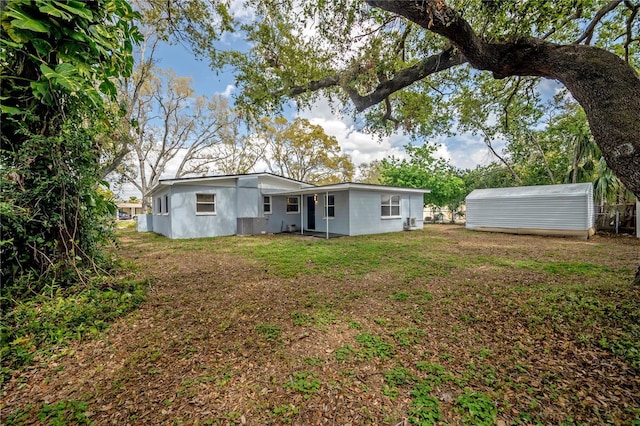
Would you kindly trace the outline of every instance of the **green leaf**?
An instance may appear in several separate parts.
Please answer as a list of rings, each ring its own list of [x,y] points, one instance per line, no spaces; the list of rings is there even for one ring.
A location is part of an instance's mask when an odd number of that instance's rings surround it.
[[[72,92],[80,90],[83,84],[81,79],[78,76],[77,68],[72,65],[67,63],[62,63],[57,66],[55,70],[53,70],[45,64],[41,64],[40,68],[44,76],[54,83],[63,87]]]
[[[32,43],[36,50],[40,55],[44,56],[50,53],[53,49],[50,43],[43,39],[34,39],[33,38]]]
[[[4,105],[0,104],[0,110],[4,113],[10,115],[17,115],[24,114],[24,111],[18,108]]]
[[[84,4],[80,2],[74,1],[70,1],[66,4],[58,1],[54,1],[53,3],[80,17],[84,19],[91,20],[93,19],[93,15],[90,10],[86,9]]]
[[[91,87],[87,89],[85,89],[85,94],[89,99],[94,106],[99,106],[103,104],[102,99],[98,91]]]
[[[117,91],[116,87],[114,83],[108,80],[104,80],[100,85],[99,88],[101,92],[113,98],[117,95]]]
[[[43,13],[45,13],[51,16],[62,18],[66,20],[70,20],[71,19],[71,15],[54,7],[52,4],[47,3],[39,8],[39,10]]]
[[[51,100],[50,91],[50,86],[48,80],[41,80],[35,81],[30,83],[30,86],[35,97],[39,99],[46,104],[49,104]]]
[[[23,47],[23,44],[21,43],[17,43],[7,40],[9,39],[2,38],[1,40],[0,38],[0,43],[12,48],[19,49]]]
[[[49,29],[48,25],[29,16],[22,11],[13,9],[10,9],[5,12],[7,16],[15,18],[9,22],[14,27],[31,31],[36,32],[44,33],[48,33]]]

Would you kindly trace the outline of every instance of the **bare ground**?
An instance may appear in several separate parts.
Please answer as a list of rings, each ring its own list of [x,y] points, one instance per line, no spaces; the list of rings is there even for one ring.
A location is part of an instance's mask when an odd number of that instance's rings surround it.
[[[209,248],[132,233],[122,235],[122,255],[137,264],[139,274],[155,277],[146,302],[134,313],[116,322],[100,339],[79,342],[15,375],[3,390],[2,418],[22,412],[24,424],[38,424],[39,407],[59,401],[87,401],[86,415],[96,424],[341,424],[408,424],[414,396],[410,392],[417,381],[432,378],[418,363],[441,366],[447,374],[435,381],[431,395],[438,401],[442,416],[438,424],[461,424],[466,417],[457,400],[467,390],[489,395],[497,408],[496,424],[629,424],[640,419],[640,374],[628,358],[604,349],[598,339],[630,325],[591,321],[563,326],[562,322],[573,317],[549,313],[540,305],[571,303],[578,296],[583,304],[595,303],[577,290],[566,291],[560,299],[547,300],[539,288],[580,288],[581,284],[613,311],[640,307],[640,292],[626,284],[640,259],[640,241],[630,238],[593,237],[590,241],[468,232],[457,226],[427,226],[424,231],[404,234],[419,251],[432,254],[425,263],[447,262],[449,269],[425,268],[423,273],[399,277],[395,269],[375,268],[361,275],[346,269],[337,280],[332,274],[304,274],[305,264],[296,265],[301,272],[288,278],[274,272],[263,258],[251,256],[250,244],[262,245],[293,236],[269,236],[208,241]],[[393,347],[387,356],[367,355],[364,346],[354,339],[364,333],[379,337]],[[551,273],[538,267],[550,263],[561,266],[592,265],[598,272]],[[403,366],[414,375],[406,384],[391,387],[385,373]],[[272,326],[280,332],[270,337],[260,326]],[[387,255],[390,259],[401,255],[391,251]],[[639,321],[633,313],[625,320]],[[235,241],[245,250],[234,250]],[[295,387],[304,381],[310,388]]]

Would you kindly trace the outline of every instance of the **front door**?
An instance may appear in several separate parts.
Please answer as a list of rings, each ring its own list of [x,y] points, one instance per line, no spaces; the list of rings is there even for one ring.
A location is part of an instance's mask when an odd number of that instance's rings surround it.
[[[308,196],[307,199],[307,229],[314,230],[315,230],[315,205],[314,196]]]

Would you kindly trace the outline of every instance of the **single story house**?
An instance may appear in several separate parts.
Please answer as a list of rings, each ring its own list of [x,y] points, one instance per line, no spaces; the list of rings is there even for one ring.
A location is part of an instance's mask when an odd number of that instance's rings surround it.
[[[372,234],[422,228],[423,195],[430,190],[352,183],[346,183],[318,186],[268,173],[247,174],[161,180],[151,191],[153,214],[138,216],[138,231],[153,231],[173,239],[288,232],[309,232],[344,235]]]
[[[143,213],[142,206],[140,202],[135,203],[129,202],[117,202],[116,205],[117,206],[116,219],[122,218],[122,215],[126,215],[130,218],[134,218],[134,217]]]
[[[591,183],[548,185],[505,188],[479,189],[472,191],[466,198],[466,228],[472,230],[527,234],[569,236],[587,238],[595,233],[595,212],[593,194],[593,187]]]

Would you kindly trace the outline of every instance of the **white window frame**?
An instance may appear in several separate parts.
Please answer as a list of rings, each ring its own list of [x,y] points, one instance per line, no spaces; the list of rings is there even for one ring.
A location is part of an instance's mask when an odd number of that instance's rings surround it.
[[[217,198],[215,193],[196,193],[195,202],[195,211],[196,215],[217,215],[217,202],[216,198]],[[213,205],[213,211],[205,211],[199,212],[197,207],[201,205]],[[212,201],[199,201],[198,198],[200,196],[212,197]]]
[[[162,197],[157,197],[156,200],[155,212],[156,215],[161,215],[162,213]]]
[[[323,219],[335,219],[335,195],[333,194],[324,194],[324,204]],[[329,215],[329,207],[333,208],[333,215]],[[333,197],[333,203],[329,204],[328,198],[329,199]]]
[[[164,215],[168,215],[169,213],[169,197],[170,196],[166,195],[164,197],[164,202],[163,206],[164,210],[163,213]]]
[[[285,202],[285,208],[286,214],[299,214],[300,212],[300,197],[296,196],[291,197],[287,196]],[[290,212],[289,208],[291,206],[295,206],[296,210],[295,211],[291,210]],[[296,200],[296,202],[294,203],[290,203],[290,200]]]
[[[401,209],[402,199],[400,195],[394,194],[381,194],[381,219],[394,219],[402,217],[402,213]],[[385,207],[389,207],[389,214],[387,215],[382,214]],[[393,214],[394,208],[397,208],[398,214]],[[388,201],[385,203],[385,197],[388,197]],[[394,198],[397,198],[397,203],[394,203]]]
[[[273,211],[272,206],[272,197],[269,195],[264,195],[263,198],[263,214],[267,215],[268,214],[272,214]],[[269,210],[267,212],[266,207],[267,205],[269,208]],[[268,198],[268,202],[267,200]]]

